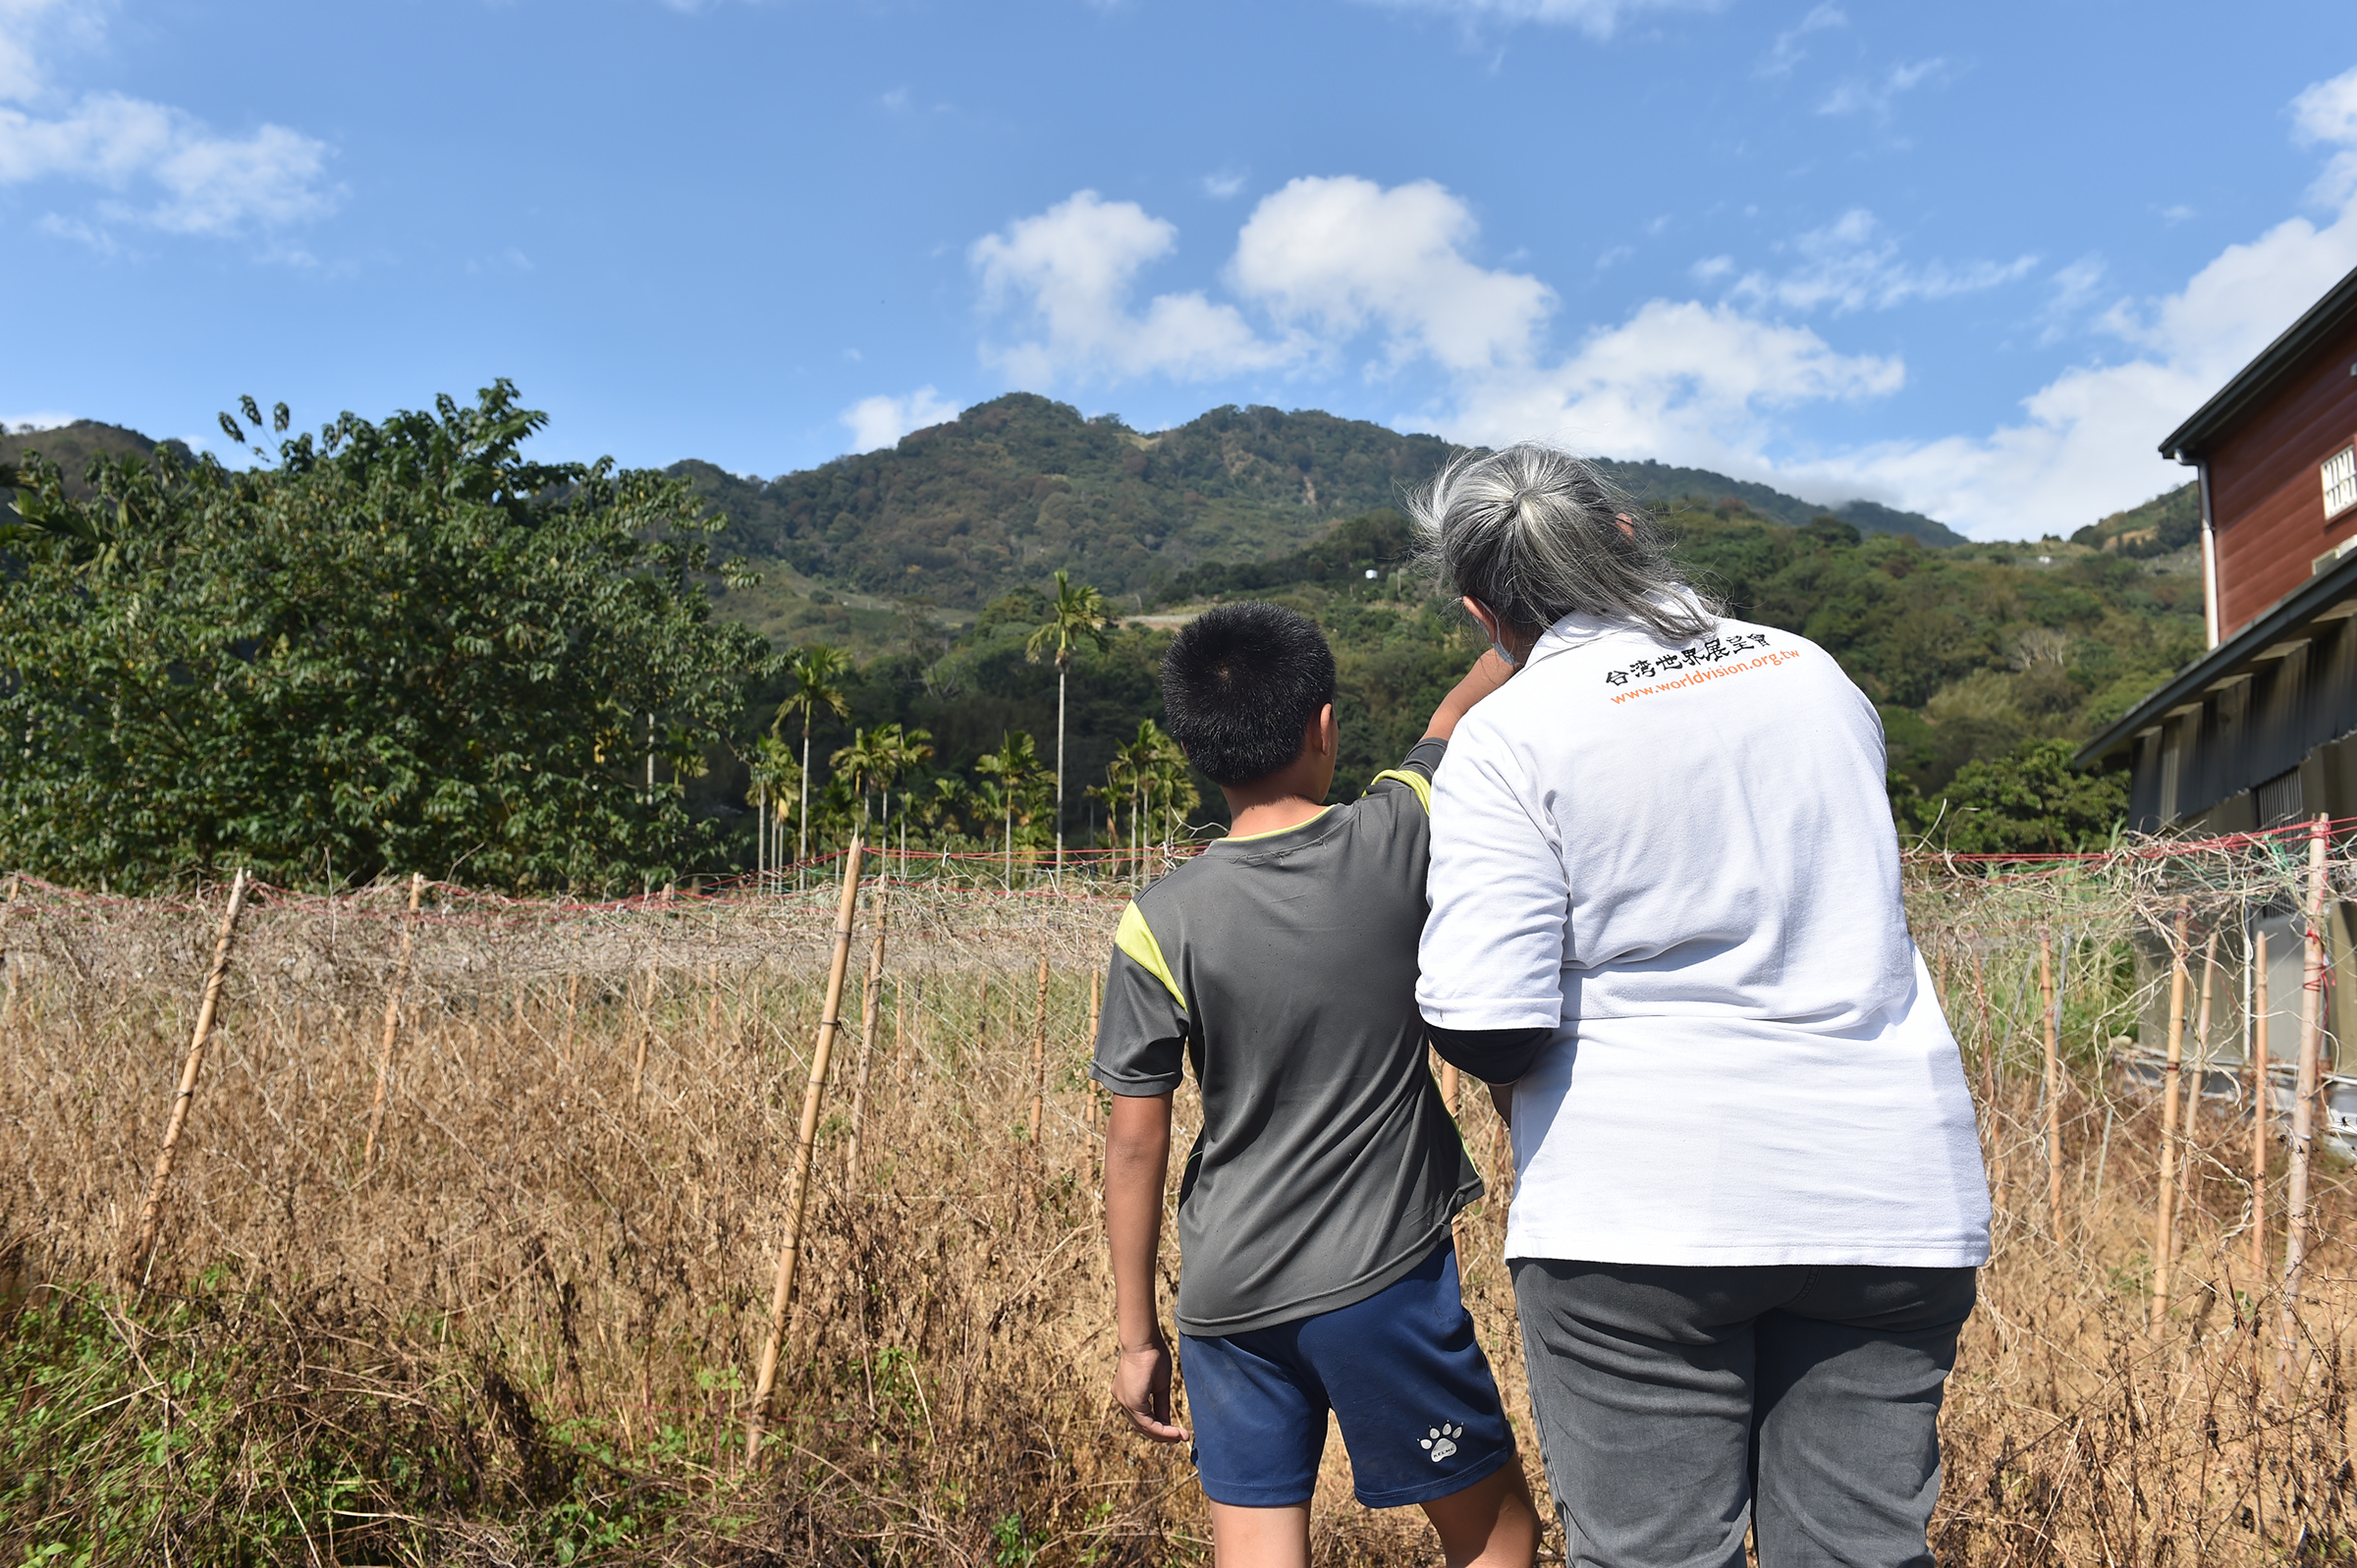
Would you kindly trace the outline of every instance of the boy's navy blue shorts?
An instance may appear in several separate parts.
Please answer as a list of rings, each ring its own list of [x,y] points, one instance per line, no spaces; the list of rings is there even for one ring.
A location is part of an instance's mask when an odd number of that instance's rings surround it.
[[[1453,1245],[1444,1241],[1415,1271],[1370,1298],[1334,1311],[1239,1334],[1206,1338],[1181,1335],[1180,1364],[1201,1485],[1211,1500],[1236,1506],[1277,1507],[1306,1503],[1313,1494],[1331,1408],[1343,1434],[1359,1502],[1377,1508],[1422,1503],[1452,1494],[1488,1477],[1514,1456],[1514,1445],[1496,1385],[1461,1299]]]

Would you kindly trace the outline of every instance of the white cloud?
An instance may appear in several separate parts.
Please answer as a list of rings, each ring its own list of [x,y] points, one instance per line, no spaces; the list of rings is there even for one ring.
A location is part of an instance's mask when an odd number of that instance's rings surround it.
[[[1722,254],[1697,260],[1689,269],[1690,276],[1697,282],[1707,284],[1715,282],[1732,273],[1737,265],[1730,256]]]
[[[1329,343],[1347,340],[1371,325],[1382,329],[1393,362],[1426,354],[1453,373],[1524,362],[1556,300],[1552,290],[1532,276],[1480,268],[1461,252],[1477,229],[1470,212],[1455,195],[1428,180],[1385,189],[1364,178],[1298,178],[1261,201],[1241,232],[1229,275],[1237,292],[1260,304],[1288,329],[1313,331]]]
[[[1788,75],[1808,54],[1801,41],[1813,32],[1846,27],[1847,17],[1835,4],[1825,3],[1816,6],[1793,27],[1778,35],[1769,53],[1756,69],[1759,77],[1780,78]]]
[[[1158,374],[1198,380],[1280,364],[1295,355],[1291,345],[1264,343],[1233,306],[1212,303],[1200,292],[1157,296],[1141,311],[1130,308],[1137,275],[1175,248],[1177,229],[1130,201],[1106,202],[1094,190],[1082,190],[1041,214],[1019,220],[972,244],[968,257],[982,279],[984,309],[1020,317],[1033,334],[1011,344],[985,346],[985,356],[1020,383],[1047,384],[1069,379]]]
[[[2068,532],[2111,511],[2185,481],[2188,471],[2159,458],[2157,444],[2357,264],[2357,190],[2342,185],[2344,204],[2320,226],[2301,216],[2286,220],[2250,242],[2229,245],[2175,293],[2156,301],[2121,303],[2105,315],[2105,328],[2142,352],[2125,364],[2074,366],[2023,401],[2024,419],[1984,436],[1891,444],[1786,473],[1891,498],[1989,538]],[[2331,109],[2357,100],[2357,70],[2304,92],[2294,105],[2308,137],[2336,146],[2333,163],[2344,166],[2357,146],[2357,115]]]
[[[1724,0],[1370,0],[1397,9],[1414,9],[1453,15],[1469,23],[1493,22],[1509,24],[1534,23],[1571,27],[1598,39],[1610,37],[1626,18],[1648,11],[1672,9],[1709,11],[1719,9]]]
[[[2303,143],[2331,145],[2338,148],[2311,191],[2317,200],[2333,206],[2357,197],[2357,70],[2303,89],[2291,106],[2296,135]]]
[[[1226,200],[1233,197],[1241,191],[1248,178],[1248,171],[1225,170],[1202,177],[1200,184],[1205,194],[1214,199]]]
[[[245,136],[223,135],[181,109],[107,91],[69,96],[51,85],[46,53],[61,44],[88,47],[97,41],[103,9],[84,0],[0,0],[0,186],[62,180],[105,190],[93,224],[86,218],[52,214],[42,225],[47,232],[114,249],[107,226],[134,224],[182,235],[225,236],[300,223],[333,210],[342,192],[326,179],[327,144],[286,128],[267,123]]]
[[[1911,300],[1940,298],[1996,288],[2030,274],[2039,258],[2027,254],[2009,262],[1978,261],[1955,266],[1936,261],[1918,268],[1899,261],[1897,244],[1883,235],[1872,212],[1854,208],[1828,226],[1802,235],[1792,245],[1803,260],[1799,267],[1778,278],[1754,270],[1735,283],[1732,294],[1756,303],[1771,303],[1804,311],[1830,306],[1837,314],[1871,308],[1886,309]]]
[[[1838,85],[1820,103],[1817,113],[1835,117],[1867,111],[1880,119],[1888,116],[1896,99],[1922,83],[1945,75],[1947,63],[1940,57],[1924,61],[1895,63],[1876,79],[1854,79]]]
[[[839,415],[842,423],[851,432],[850,452],[862,453],[895,446],[902,437],[911,431],[954,420],[959,411],[956,405],[941,397],[936,388],[928,385],[903,397],[876,395],[862,400]]]
[[[25,433],[54,429],[76,422],[77,416],[69,413],[45,410],[23,413],[0,415],[0,432]]]
[[[1442,432],[1461,441],[1490,443],[1534,437],[1559,440],[1582,450],[1619,457],[1648,456],[1754,472],[1762,465],[1757,456],[1777,435],[1771,412],[1804,403],[1872,397],[1895,391],[1905,378],[1897,358],[1840,354],[1808,328],[1765,322],[1727,305],[1654,299],[1620,325],[1597,329],[1562,362],[1481,379],[1459,386],[1455,407],[1442,420]]]

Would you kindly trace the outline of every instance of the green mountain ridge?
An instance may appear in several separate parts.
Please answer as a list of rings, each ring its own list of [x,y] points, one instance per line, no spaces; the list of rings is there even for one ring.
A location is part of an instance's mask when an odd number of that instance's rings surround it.
[[[1085,419],[1073,406],[1018,392],[967,408],[955,420],[910,433],[896,446],[758,482],[692,459],[673,465],[726,517],[725,547],[843,589],[967,610],[1061,568],[1116,595],[1147,600],[1182,574],[1211,563],[1240,564],[1303,550],[1343,518],[1398,507],[1405,490],[1429,477],[1454,449],[1442,439],[1315,411],[1225,406],[1162,433],[1140,434],[1110,414]],[[1867,533],[1901,533],[1940,548],[1965,541],[1933,518],[1859,500],[1830,508],[1713,471],[1652,462],[1599,460],[1615,479],[1646,505],[1739,503],[1750,514],[1799,526],[1830,513]]]

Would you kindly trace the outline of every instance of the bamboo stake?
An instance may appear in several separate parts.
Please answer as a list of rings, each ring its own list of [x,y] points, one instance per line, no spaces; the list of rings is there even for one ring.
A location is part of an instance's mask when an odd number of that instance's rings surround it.
[[[2250,1179],[2252,1199],[2250,1251],[2254,1283],[2254,1330],[2256,1334],[2258,1293],[2269,1279],[2266,1262],[2266,1197],[2269,1139],[2268,1082],[2271,1009],[2267,933],[2262,929],[2257,936],[2254,971],[2253,1030],[2251,1054],[2254,1114]]]
[[[2298,1325],[2297,1309],[2305,1259],[2311,1155],[2319,1084],[2323,1016],[2322,1000],[2326,977],[2326,898],[2330,818],[2320,812],[2310,830],[2308,916],[2305,948],[2301,1034],[2292,1120],[2286,1218],[2287,1233],[2282,1294],[2279,1313],[2276,1393],[2279,1400],[2288,1393]]]
[[[2171,950],[2170,1008],[2167,1029],[2166,1060],[2164,1070],[2162,1131],[2158,1156],[2160,1195],[2156,1213],[2150,1332],[2159,1338],[2165,1323],[2170,1282],[2168,1239],[2172,1232],[2175,1167],[2175,1149],[2184,1015],[2189,977],[2185,961],[2189,915],[2188,903],[2180,899]]]
[[[1979,1007],[1984,1087],[1983,1104],[1994,1108],[1997,1093],[1997,1044],[1991,1017],[1990,1000],[1985,979],[1985,954],[1976,943],[1973,953],[1974,988]]]
[[[779,1258],[770,1318],[747,1426],[745,1459],[748,1464],[757,1457],[762,1434],[769,1419],[776,1375],[798,1260],[812,1156],[832,1048],[840,1026],[840,1008],[852,933],[863,846],[855,831],[847,853],[828,981],[797,1131],[797,1144],[788,1191],[787,1227]]]
[[[152,1261],[175,1159],[177,1143],[185,1127],[229,967],[237,924],[244,909],[249,886],[248,874],[242,868],[236,873],[204,984],[191,1041],[144,1203],[135,1244],[127,1262],[126,1275],[142,1279]]]
[[[650,953],[647,970],[645,995],[641,1009],[640,1023],[632,1070],[630,1092],[633,1105],[639,1100],[644,1069],[647,1061],[654,1026],[653,1017],[657,981],[657,959]]]
[[[2039,968],[2042,1007],[2045,1014],[2044,1078],[2048,1178],[2048,1221],[2051,1233],[2059,1234],[2062,1191],[2060,1086],[2058,1031],[2061,995],[2056,983],[2054,947],[2050,934],[2040,931]]]
[[[401,1006],[413,952],[415,915],[420,906],[424,881],[421,873],[413,873],[394,974],[390,985],[381,1032],[379,1058],[363,1151],[363,1172],[371,1167],[380,1133],[401,1014]]]
[[[566,997],[566,1008],[559,1055],[570,1065],[576,1014],[580,975],[576,971],[569,976]]]
[[[2190,1206],[2194,1173],[2195,1122],[2208,1082],[2214,984],[2218,970],[2219,933],[2214,927],[2206,944],[2204,968],[2196,1029],[2196,1060],[2192,1085],[2186,1092],[2181,1116],[2179,1170],[2177,1180],[2180,1214]],[[2176,1224],[2172,1223],[2166,1242],[2171,1267],[2177,1255]]]
[[[22,958],[11,958],[4,947],[0,947],[0,965],[6,968],[5,997],[0,999],[0,1040],[12,1034],[18,1003]],[[21,876],[13,873],[9,879],[6,902],[13,906],[21,894]]]
[[[872,1051],[878,1024],[882,976],[890,903],[879,903],[873,941],[863,988],[862,1030],[855,1076],[847,1151],[847,1178],[855,1186],[858,1179],[861,1136]]]
[[[1088,1022],[1088,1042],[1092,1054],[1101,1025],[1103,972],[1091,969]],[[1087,1125],[1093,1137],[1097,1128],[1099,1106],[1099,1092],[1095,1081],[1092,1077],[1088,1082]]]
[[[1032,1043],[1033,1094],[1027,1129],[1028,1143],[1036,1151],[1043,1126],[1046,1077],[1045,1054],[1050,969],[1048,957],[1043,953],[1039,961],[1035,1026]]]

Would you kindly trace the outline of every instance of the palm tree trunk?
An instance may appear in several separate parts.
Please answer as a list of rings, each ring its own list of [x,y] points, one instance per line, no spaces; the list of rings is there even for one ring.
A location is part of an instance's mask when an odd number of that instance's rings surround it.
[[[806,703],[802,743],[799,809],[797,819],[797,892],[801,884],[801,863],[807,860],[807,823],[809,796],[809,773],[811,727],[811,712]]]
[[[1005,867],[1004,878],[1006,889],[1012,891],[1012,806],[1011,801],[1006,810],[1005,827]]]
[[[1067,668],[1061,658],[1058,665],[1059,684],[1056,784],[1056,870],[1060,877],[1064,864],[1064,799]]]

